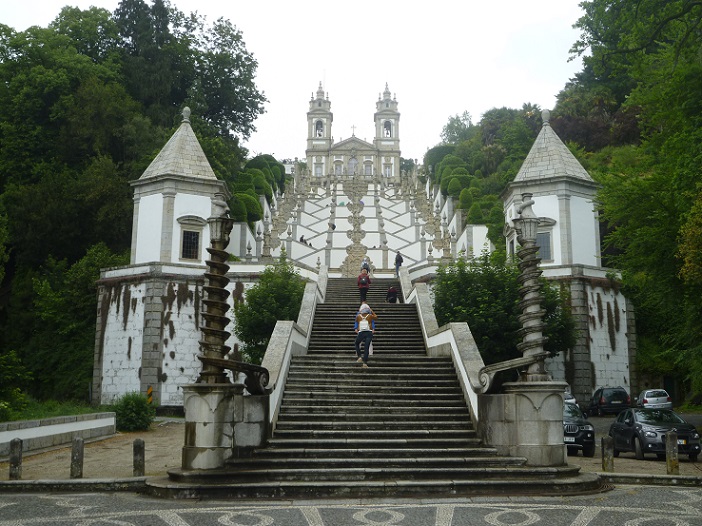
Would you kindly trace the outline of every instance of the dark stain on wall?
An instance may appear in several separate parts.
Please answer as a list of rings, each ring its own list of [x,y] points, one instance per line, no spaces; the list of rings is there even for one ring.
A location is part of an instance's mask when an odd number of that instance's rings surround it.
[[[177,310],[179,314],[182,306],[189,302],[193,302],[193,293],[190,289],[190,282],[186,280],[184,284],[182,283],[178,285],[177,292]]]
[[[163,345],[164,347],[168,347],[169,340],[168,338],[164,338],[163,341]]]
[[[620,331],[620,309],[618,303],[617,298],[615,295],[614,302],[614,313],[615,329],[617,333]]]
[[[169,333],[169,337],[171,340],[175,337],[176,329],[175,331],[175,326],[172,320],[169,320],[168,323]]]
[[[170,351],[169,355],[171,359],[175,359],[175,353],[174,351]]]
[[[201,329],[200,328],[200,316],[201,294],[201,289],[199,281],[195,287],[194,307],[195,315],[195,325],[197,330]]]
[[[131,360],[132,343],[133,343],[131,335],[129,338],[128,336],[128,345],[127,356],[128,360]]]
[[[617,351],[616,350],[616,334],[617,330],[615,327],[615,323],[613,311],[610,303],[608,301],[607,306],[607,328],[611,347],[613,352]]]
[[[130,312],[129,311],[129,307],[131,303],[131,287],[125,286],[122,291],[122,303],[123,307],[122,316],[122,324],[123,330],[126,330]]]
[[[597,293],[596,296],[597,312],[598,320],[601,327],[603,324],[604,318],[604,314],[603,310],[602,301],[600,293]]]

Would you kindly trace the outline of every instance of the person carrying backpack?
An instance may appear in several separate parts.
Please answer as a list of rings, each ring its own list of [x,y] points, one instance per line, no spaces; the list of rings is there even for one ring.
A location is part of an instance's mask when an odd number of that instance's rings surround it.
[[[368,260],[368,257],[364,257],[364,258],[361,264],[361,270],[366,269],[369,274],[370,274],[371,269],[370,264]]]
[[[365,302],[368,290],[370,286],[371,282],[370,276],[367,270],[364,267],[357,279],[357,285],[359,289],[360,297],[361,302]]]
[[[403,262],[403,258],[400,252],[398,251],[395,258],[395,265],[396,277],[399,277],[399,269]]]
[[[375,328],[375,320],[378,318],[366,302],[362,301],[361,306],[355,317],[354,329],[356,334],[355,343],[354,343],[357,356],[357,362],[363,362],[362,368],[368,368],[369,351],[371,346]],[[361,344],[363,344],[363,353],[361,353]]]

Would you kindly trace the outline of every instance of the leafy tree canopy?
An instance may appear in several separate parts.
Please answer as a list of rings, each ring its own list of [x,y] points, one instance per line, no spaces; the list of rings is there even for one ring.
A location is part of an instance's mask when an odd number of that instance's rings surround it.
[[[297,320],[305,287],[305,283],[294,267],[289,261],[283,251],[278,262],[274,265],[266,267],[256,284],[247,290],[245,294],[245,301],[234,305],[234,313],[236,324],[234,331],[237,337],[243,344],[242,356],[252,363],[260,364],[273,331],[278,320]]]

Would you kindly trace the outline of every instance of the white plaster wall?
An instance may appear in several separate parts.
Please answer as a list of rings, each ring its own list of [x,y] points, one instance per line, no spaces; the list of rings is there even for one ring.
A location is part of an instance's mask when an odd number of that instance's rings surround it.
[[[487,236],[488,234],[488,229],[486,225],[472,225],[471,227],[473,234],[472,254],[474,258],[479,258],[485,250],[489,251],[491,247],[490,242]]]
[[[104,328],[102,374],[101,404],[110,404],[117,398],[129,392],[140,392],[139,370],[141,366],[141,355],[144,320],[144,284],[127,286],[131,300],[136,308],[123,304],[124,295],[121,290],[116,290],[109,305],[108,312],[103,314],[105,322]],[[125,322],[124,308],[128,308],[128,315]]]
[[[175,196],[173,224],[172,227],[173,235],[171,251],[173,262],[179,261],[181,242],[181,227],[177,220],[179,218],[188,215],[196,216],[206,220],[212,215],[211,197],[184,193],[179,193]],[[209,244],[209,227],[205,226],[200,243],[200,259],[203,263],[208,257],[206,249]]]
[[[161,193],[141,197],[139,201],[139,218],[137,228],[135,259],[134,264],[156,261],[160,261],[160,248],[162,233],[162,221],[163,197]]]
[[[143,332],[145,320],[144,306],[145,284],[128,285],[130,299],[129,312],[125,322],[122,300],[124,296],[121,291],[113,298],[105,315],[105,332],[103,348],[101,403],[109,404],[126,393],[141,391],[139,371],[142,364]],[[183,403],[182,386],[196,382],[202,365],[197,358],[201,333],[196,321],[194,300],[188,300],[179,306],[176,301],[164,314],[164,318],[168,320],[163,330],[161,367],[165,380],[153,389],[159,392],[161,405],[179,406]],[[225,329],[232,334],[226,343],[232,349],[240,343],[234,334],[233,294],[228,298],[231,308],[228,313],[232,322]],[[196,286],[192,283],[189,287],[190,297],[195,298]],[[237,283],[234,278],[227,288],[232,292]],[[253,286],[254,282],[243,282],[244,291]]]
[[[596,244],[599,239],[598,233],[596,230],[598,227],[593,209],[593,202],[580,197],[575,196],[570,199],[571,215],[571,225],[573,248],[573,263],[595,266],[600,266],[600,262],[597,256],[598,250]]]
[[[165,314],[172,324],[173,329],[169,331],[171,324],[164,328],[164,337],[162,341],[162,361],[161,365],[164,381],[160,382],[160,404],[170,406],[183,405],[182,385],[195,383],[201,369],[201,365],[197,357],[199,353],[199,341],[201,337],[201,332],[196,324],[195,305],[193,301],[187,301],[178,308],[174,301],[171,310]],[[195,286],[191,285],[189,289],[194,298]],[[183,283],[178,287],[185,287]],[[227,328],[231,327],[231,323]]]
[[[594,364],[595,386],[621,386],[630,391],[629,364],[626,318],[626,304],[623,296],[611,289],[606,290],[601,287],[588,287],[588,306],[590,318],[590,339],[591,359]]]
[[[626,306],[624,296],[612,290],[597,286],[587,286],[587,295],[589,318],[588,335],[591,361],[594,368],[594,387],[592,391],[601,386],[621,386],[630,392],[630,382],[629,359],[626,320]],[[546,361],[547,369],[556,381],[567,381],[565,363],[571,358],[565,351]],[[586,399],[578,402],[585,403]],[[613,329],[610,334],[610,325]]]

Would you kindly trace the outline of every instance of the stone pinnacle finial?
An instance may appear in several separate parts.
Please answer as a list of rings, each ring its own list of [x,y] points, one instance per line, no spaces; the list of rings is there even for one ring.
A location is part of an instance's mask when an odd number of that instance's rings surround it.
[[[191,114],[191,112],[190,108],[186,106],[182,111],[183,119],[184,122],[189,122],[189,118]]]
[[[543,125],[546,126],[550,126],[549,122],[550,118],[550,112],[548,109],[544,109],[543,111],[542,109],[542,115]]]

